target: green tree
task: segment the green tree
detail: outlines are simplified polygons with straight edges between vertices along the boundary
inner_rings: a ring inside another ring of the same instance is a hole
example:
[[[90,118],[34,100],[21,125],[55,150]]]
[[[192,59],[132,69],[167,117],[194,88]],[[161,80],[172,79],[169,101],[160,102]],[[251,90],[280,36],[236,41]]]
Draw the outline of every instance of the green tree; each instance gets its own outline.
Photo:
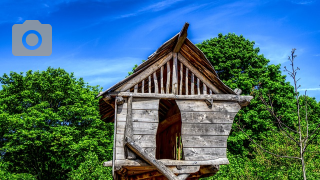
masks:
[[[0,137],[0,146],[1,158],[7,166],[8,173],[25,173],[33,175],[36,179],[67,179],[70,172],[78,168],[82,163],[86,161],[84,154],[90,152],[94,153],[100,164],[104,161],[112,159],[112,143],[113,129],[112,125],[102,122],[99,117],[98,104],[98,99],[95,98],[99,91],[99,86],[93,87],[85,83],[82,78],[76,79],[72,73],[70,74],[62,69],[54,69],[49,67],[46,71],[26,72],[25,76],[11,71],[10,75],[4,74],[0,79],[0,83],[3,84],[0,93]]]
[[[228,86],[233,89],[238,88],[242,89],[242,95],[252,95],[253,89],[259,90],[260,93],[265,96],[269,93],[274,95],[274,108],[283,114],[283,120],[288,123],[289,127],[293,125],[293,118],[288,110],[294,110],[294,89],[289,82],[286,82],[286,76],[281,74],[280,65],[269,65],[269,60],[262,55],[259,54],[260,49],[254,47],[255,42],[247,40],[243,36],[239,36],[230,33],[226,35],[219,34],[218,37],[207,40],[197,45],[199,49],[203,51],[206,56],[213,65],[218,74],[220,79]],[[240,110],[235,119],[237,121],[241,117],[247,133],[249,135],[254,139],[262,140],[268,137],[272,131],[272,124],[268,120],[272,118],[268,111],[264,108],[258,96],[254,96],[254,99],[251,100],[250,105]],[[248,151],[250,141],[234,126],[228,139],[228,150],[234,154],[241,154],[250,155],[250,151]]]

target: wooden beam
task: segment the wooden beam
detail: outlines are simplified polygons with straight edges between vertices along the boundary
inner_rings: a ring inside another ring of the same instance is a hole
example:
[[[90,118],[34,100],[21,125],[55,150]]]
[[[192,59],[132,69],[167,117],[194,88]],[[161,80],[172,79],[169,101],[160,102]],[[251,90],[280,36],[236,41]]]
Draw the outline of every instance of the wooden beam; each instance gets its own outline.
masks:
[[[171,79],[170,75],[171,77],[170,61],[168,61],[167,64],[167,79],[166,90],[166,94],[169,94],[170,92],[170,77]]]
[[[172,52],[169,53],[159,60],[157,61],[149,67],[144,70],[143,73],[140,73],[130,80],[122,85],[122,86],[116,89],[115,91],[125,91],[133,86],[138,83],[145,79],[149,76],[153,74],[152,73],[168,62],[168,61],[172,59]]]
[[[189,70],[193,72],[197,77],[211,89],[212,89],[215,94],[223,94],[223,92],[216,87],[201,73],[182,55],[179,52],[178,54],[178,58],[185,66],[189,68]]]
[[[161,94],[164,94],[164,90],[163,77],[163,67],[162,65],[160,69],[160,73],[161,87]]]
[[[207,93],[207,85],[206,87],[205,83],[203,83],[203,94],[206,95]]]
[[[129,136],[127,137],[132,137],[133,135],[133,130],[132,113],[132,104],[133,98],[131,95],[129,98],[128,96],[127,109],[127,114],[125,128],[124,137]],[[129,149],[125,147],[125,157],[128,159],[136,159],[136,157],[134,153]]]
[[[177,53],[174,53],[173,56],[173,65],[172,80],[172,93],[174,94],[178,94],[178,66]]]
[[[152,154],[148,154],[144,152],[144,150],[133,141],[130,137],[126,137],[126,141],[127,141],[126,145],[134,152],[138,155],[148,163],[157,168],[159,172],[163,174],[164,176],[170,180],[179,180],[177,176],[161,162],[154,158]]]
[[[186,94],[184,95],[188,95],[189,94],[188,89],[188,68],[186,68],[186,74],[185,78],[186,76],[185,81],[185,88]]]
[[[193,166],[198,165],[196,166],[215,165],[225,165],[229,164],[229,162],[227,158],[219,158],[215,159],[202,161],[196,160],[179,160],[163,159],[157,160],[161,162],[166,166]],[[135,160],[116,160],[115,163],[116,166],[151,166],[151,165],[144,161],[137,159]],[[112,161],[108,161],[103,163],[103,166],[108,167],[108,166],[112,166]]]
[[[138,93],[138,85],[137,83],[134,87],[134,93]]]
[[[191,73],[191,95],[194,95],[194,75],[195,74]]]
[[[143,80],[142,83],[142,87],[141,88],[143,94],[144,92],[144,84],[145,80]]]
[[[171,116],[160,123],[158,127],[158,131],[157,133],[159,134],[170,126],[174,124],[180,120],[181,120],[181,115],[182,114],[178,113],[176,114],[172,116]]]
[[[156,72],[154,72],[153,75],[154,83],[154,87],[155,91],[154,91],[157,95],[158,93],[158,88],[159,90],[158,84]]]
[[[111,92],[113,93],[109,93],[109,95],[114,96],[120,96],[127,97],[131,96],[136,97],[153,98],[160,99],[171,99],[198,100],[202,100],[211,99],[214,101],[232,101],[237,102],[243,107],[249,104],[250,102],[253,98],[253,96],[243,96],[230,94],[226,94],[198,95],[184,95],[164,94],[157,94],[153,93],[147,94],[135,93],[137,94],[130,92],[121,92],[115,93],[117,92]]]
[[[184,64],[180,63],[180,84],[179,95],[182,95],[183,79],[183,65]]]
[[[197,80],[197,94],[200,95],[201,94],[200,91],[200,81],[198,77]]]
[[[148,79],[148,93],[151,93],[151,76],[149,76]]]
[[[115,172],[115,168],[116,152],[116,143],[114,143],[113,146],[113,153],[112,166],[111,164],[112,168],[112,175],[115,180],[117,178]],[[117,103],[115,103],[115,107],[114,120],[114,141],[112,142],[116,142],[116,136],[117,120]]]
[[[180,51],[182,45],[187,37],[187,30],[189,26],[189,23],[186,22],[179,34],[178,40],[174,48],[173,52],[177,53],[178,52]]]

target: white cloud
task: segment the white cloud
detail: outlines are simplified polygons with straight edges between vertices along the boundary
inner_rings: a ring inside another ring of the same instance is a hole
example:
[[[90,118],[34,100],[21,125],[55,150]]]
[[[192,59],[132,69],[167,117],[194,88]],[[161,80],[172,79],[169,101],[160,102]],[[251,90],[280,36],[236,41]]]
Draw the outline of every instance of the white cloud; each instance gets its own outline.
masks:
[[[181,0],[166,0],[159,2],[140,9],[133,13],[126,14],[122,15],[119,17],[116,18],[125,18],[133,16],[136,16],[142,13],[143,13],[147,12],[152,11],[154,12],[163,10],[180,1],[183,1]]]
[[[298,91],[306,91],[304,90],[311,91],[320,91],[320,88],[307,88],[303,89],[298,89]]]

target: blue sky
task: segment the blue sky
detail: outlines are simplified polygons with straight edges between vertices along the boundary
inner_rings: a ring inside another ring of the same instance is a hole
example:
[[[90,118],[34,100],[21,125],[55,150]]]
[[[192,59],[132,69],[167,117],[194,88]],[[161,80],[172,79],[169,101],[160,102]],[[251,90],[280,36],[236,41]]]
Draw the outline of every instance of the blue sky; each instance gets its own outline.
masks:
[[[256,47],[260,48],[260,53],[270,60],[271,64],[282,64],[282,69],[290,64],[287,58],[292,48],[296,48],[297,59],[295,64],[302,70],[297,74],[300,78],[301,90],[308,89],[308,95],[320,100],[320,76],[319,72],[320,64],[320,2],[316,0],[263,0],[225,1],[213,0],[209,1],[173,0],[155,1],[123,0],[119,1],[111,0],[107,1],[61,0],[50,1],[42,0],[28,0],[24,1],[2,0],[0,4],[0,75],[11,71],[20,72],[25,72],[29,70],[46,70],[48,66],[56,68],[60,67],[69,72],[74,72],[76,77],[82,77],[91,85],[101,85],[104,90],[123,79],[132,68],[134,64],[139,64],[157,49],[160,45],[180,31],[185,21],[190,23],[187,37],[194,43],[199,43],[207,39],[216,37],[220,33],[225,34],[231,32],[256,42]],[[24,57],[12,55],[12,24],[22,24],[25,20],[39,20],[42,24],[52,24],[52,55],[45,57]]]

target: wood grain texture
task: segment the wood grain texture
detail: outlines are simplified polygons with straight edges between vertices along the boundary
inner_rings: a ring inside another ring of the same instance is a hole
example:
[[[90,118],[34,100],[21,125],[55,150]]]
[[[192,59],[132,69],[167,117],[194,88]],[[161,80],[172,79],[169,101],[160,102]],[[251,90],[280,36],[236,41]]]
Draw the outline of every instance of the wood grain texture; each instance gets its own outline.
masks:
[[[125,156],[124,152],[124,148],[125,147],[121,146],[122,147],[116,146],[116,159],[118,160],[122,160],[126,159]],[[149,155],[149,153],[153,155],[154,157],[156,149],[153,147],[145,147],[147,148],[142,148],[144,152],[148,153]]]
[[[169,166],[193,166],[198,165],[203,166],[214,165],[229,164],[229,162],[227,158],[216,158],[218,159],[200,161],[198,160],[178,160],[162,159],[158,160],[161,161],[164,165]],[[150,166],[149,164],[144,161],[138,159],[136,160],[116,160],[115,163],[118,166]],[[104,166],[111,166],[112,164],[111,160],[103,163]]]
[[[145,69],[143,73],[138,74],[137,76],[133,78],[123,85],[115,90],[116,91],[125,91],[133,86],[138,83],[145,79],[158,69],[165,64],[171,59],[172,59],[172,53],[169,53],[162,58],[153,64],[149,67]]]
[[[195,74],[191,73],[191,95],[194,95],[194,75]]]
[[[190,69],[186,68],[185,82],[185,87],[186,95],[189,95],[189,91],[188,88],[189,90],[188,85],[188,74],[189,70]]]
[[[148,93],[151,93],[151,76],[149,76],[148,79]]]
[[[197,78],[197,94],[200,95],[201,94],[200,91],[200,80],[201,79]]]
[[[167,81],[166,86],[166,94],[170,94],[170,81],[171,75],[170,62],[168,61],[166,66],[167,68],[167,79],[166,83]]]
[[[182,112],[181,114],[182,122],[185,123],[198,123],[196,124],[203,123],[233,123],[234,117],[235,117],[237,113],[235,112]]]
[[[163,68],[164,70],[163,66],[161,66],[160,71],[160,79],[161,83],[160,81],[161,85],[161,94],[164,94],[164,90],[163,77],[164,79],[163,74]]]
[[[132,108],[134,110],[138,109],[143,110],[158,110],[159,108],[159,99],[147,98],[135,98],[133,99]]]
[[[238,103],[234,102],[222,101],[214,101],[211,108],[208,107],[204,101],[200,100],[176,100],[177,103],[181,112],[197,112],[206,111],[211,112],[209,111],[224,112],[235,112],[237,113],[241,108],[241,107]]]
[[[227,140],[228,136],[209,136],[191,135],[182,135],[182,137],[183,147],[187,148],[198,147],[213,147],[211,148],[218,147],[227,147]]]
[[[148,153],[128,137],[127,136],[127,141],[126,145],[133,151],[147,162],[157,168],[159,172],[161,172],[164,176],[170,180],[179,180],[176,175],[161,162],[154,158],[151,153]]]
[[[185,160],[200,160],[198,161],[205,160],[213,160],[219,158],[225,158],[226,156],[226,148],[183,148],[185,156]]]
[[[137,83],[134,87],[134,93],[138,93],[138,85]]]
[[[133,134],[147,134],[156,135],[158,124],[159,123],[155,123],[139,122],[133,122]],[[125,124],[125,122],[118,122],[117,127],[117,134],[124,134]]]
[[[153,73],[154,85],[154,91],[157,95],[158,93],[158,88],[159,90],[158,86],[158,82],[156,72]]]
[[[141,90],[142,92],[140,93],[144,93],[144,88],[145,80],[142,80],[142,85]]]
[[[191,71],[204,83],[217,94],[223,94],[223,92],[216,87],[197,69],[184,57],[179,52],[178,55],[178,59]]]
[[[173,63],[172,78],[172,93],[174,94],[178,94],[178,66],[177,53],[173,53]]]
[[[182,95],[183,79],[183,65],[184,64],[180,63],[180,82],[179,95]]]
[[[143,135],[133,135],[132,138],[139,146],[144,147],[151,147],[156,148],[156,136],[154,135],[147,135],[141,134]],[[116,139],[116,146],[123,147],[124,145],[123,138],[124,140],[124,135],[122,134],[117,134]]]
[[[188,124],[184,123],[182,124],[181,133],[183,135],[229,135],[230,131],[232,127],[232,124]]]

